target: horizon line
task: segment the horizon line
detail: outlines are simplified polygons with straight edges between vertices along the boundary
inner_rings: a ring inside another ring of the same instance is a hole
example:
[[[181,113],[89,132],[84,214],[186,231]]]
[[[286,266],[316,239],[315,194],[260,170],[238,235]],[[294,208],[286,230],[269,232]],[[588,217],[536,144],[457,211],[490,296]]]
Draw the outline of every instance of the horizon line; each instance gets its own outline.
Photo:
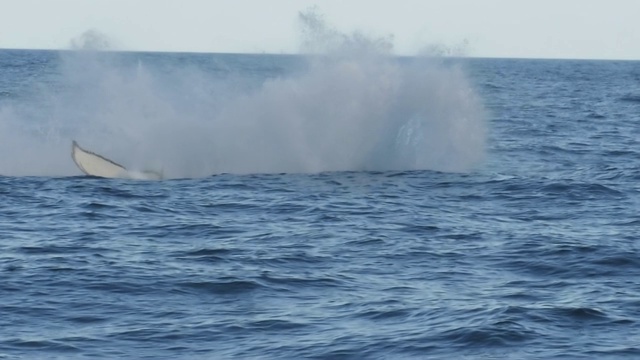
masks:
[[[203,51],[193,50],[189,51],[175,50],[136,50],[114,49],[71,49],[49,48],[10,48],[0,47],[0,51],[37,51],[60,52],[94,52],[117,53],[139,53],[162,54],[194,54],[239,55],[257,55],[280,56],[310,56],[319,54],[278,52],[269,52],[265,51],[259,52],[225,52]],[[640,61],[640,59],[630,58],[590,58],[586,57],[582,58],[562,57],[536,57],[489,55],[480,56],[466,55],[423,55],[417,54],[413,55],[401,54],[390,54],[394,57],[403,58],[408,58],[427,57],[456,59],[517,60],[540,60],[573,61],[624,61],[635,62]]]

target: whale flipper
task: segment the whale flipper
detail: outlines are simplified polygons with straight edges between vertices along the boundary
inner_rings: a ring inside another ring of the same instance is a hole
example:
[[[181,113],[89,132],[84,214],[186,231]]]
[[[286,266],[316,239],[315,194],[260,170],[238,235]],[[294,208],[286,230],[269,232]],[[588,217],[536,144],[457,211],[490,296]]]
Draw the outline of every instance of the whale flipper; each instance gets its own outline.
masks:
[[[127,170],[125,167],[107,158],[93,152],[84,149],[74,140],[72,143],[72,158],[75,163],[82,172],[88,175],[106,178],[132,178],[139,179],[158,180],[162,179],[162,173],[151,171],[136,172]]]

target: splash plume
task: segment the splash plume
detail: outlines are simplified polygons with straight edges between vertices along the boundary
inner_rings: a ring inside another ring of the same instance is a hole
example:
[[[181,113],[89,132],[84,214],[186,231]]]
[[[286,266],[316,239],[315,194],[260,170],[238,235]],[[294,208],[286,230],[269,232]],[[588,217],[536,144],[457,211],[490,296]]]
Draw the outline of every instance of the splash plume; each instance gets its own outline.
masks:
[[[167,177],[198,177],[221,173],[251,173],[429,169],[445,171],[465,171],[479,164],[484,157],[485,125],[482,103],[460,67],[426,58],[400,58],[393,56],[392,37],[369,37],[359,33],[345,34],[329,27],[313,10],[300,15],[303,38],[300,55],[296,57],[259,56],[233,57],[166,55],[126,54],[111,52],[68,52],[61,54],[57,69],[59,76],[47,83],[39,84],[40,95],[0,106],[0,152],[7,154],[16,147],[28,150],[18,158],[0,156],[0,173],[7,175],[78,175],[67,153],[73,139],[131,168],[162,169]],[[271,63],[280,61],[295,65],[283,71],[271,71],[260,61]],[[240,59],[250,62],[255,69],[268,69],[258,73],[239,70],[236,63]]]

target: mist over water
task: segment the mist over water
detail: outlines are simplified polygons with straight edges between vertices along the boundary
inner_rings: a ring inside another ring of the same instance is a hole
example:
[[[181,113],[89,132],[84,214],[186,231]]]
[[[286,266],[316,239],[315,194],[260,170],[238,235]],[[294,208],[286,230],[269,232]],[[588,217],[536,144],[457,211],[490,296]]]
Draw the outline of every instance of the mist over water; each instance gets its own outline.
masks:
[[[316,15],[301,14],[305,39],[301,55],[295,59],[296,67],[277,72],[263,64],[291,58],[255,55],[244,58],[248,65],[231,69],[213,55],[166,55],[164,60],[154,61],[131,54],[85,50],[61,52],[53,74],[35,85],[31,95],[0,104],[0,153],[12,155],[0,157],[0,175],[79,175],[70,157],[71,141],[75,139],[84,147],[110,158],[132,169],[162,169],[168,178],[199,177],[220,173],[256,173],[431,169],[445,171],[467,171],[482,162],[485,144],[485,115],[483,106],[461,67],[428,58],[399,59],[393,55],[391,38],[368,38],[361,34],[342,34],[328,27]],[[208,65],[201,65],[209,56]]]

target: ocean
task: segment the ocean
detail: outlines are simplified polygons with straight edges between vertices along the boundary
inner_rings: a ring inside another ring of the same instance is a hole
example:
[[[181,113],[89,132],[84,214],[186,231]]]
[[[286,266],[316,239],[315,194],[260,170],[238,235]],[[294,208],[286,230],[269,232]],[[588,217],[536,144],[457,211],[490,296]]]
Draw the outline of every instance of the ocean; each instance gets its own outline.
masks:
[[[361,48],[316,56],[0,50],[0,359],[640,359],[640,141],[640,62],[402,57]],[[85,176],[71,159],[71,141],[130,168],[162,170],[166,180],[146,181]]]

